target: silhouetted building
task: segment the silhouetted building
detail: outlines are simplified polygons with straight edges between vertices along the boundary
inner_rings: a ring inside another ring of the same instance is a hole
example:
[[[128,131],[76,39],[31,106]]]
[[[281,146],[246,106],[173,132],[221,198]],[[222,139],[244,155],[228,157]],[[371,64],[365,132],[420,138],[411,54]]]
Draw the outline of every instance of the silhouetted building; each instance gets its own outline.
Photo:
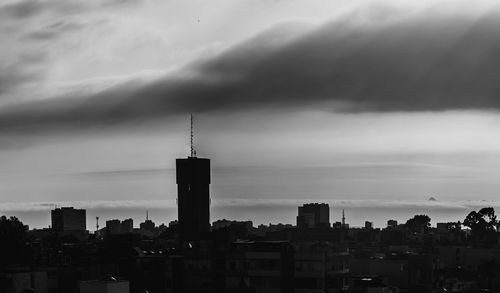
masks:
[[[298,208],[297,225],[298,228],[309,228],[330,227],[329,205],[324,203],[322,204],[315,203],[313,204],[306,204]]]
[[[210,218],[209,214],[210,202],[209,190],[210,180],[210,160],[205,158],[199,158],[192,156],[185,159],[176,159],[176,176],[178,188],[178,216],[180,232],[180,236],[182,240],[197,240],[201,238],[203,234],[208,233],[210,228]]]
[[[146,216],[146,220],[143,222],[139,224],[139,229],[135,232],[137,232],[141,235],[149,237],[153,237],[157,236],[159,232],[155,224],[152,220],[149,219],[149,215],[147,211]]]
[[[365,221],[365,229],[373,229],[373,222],[367,221]]]
[[[133,219],[129,218],[130,219],[126,219],[121,222],[120,232],[123,233],[132,233],[133,231]]]
[[[397,227],[398,223],[396,220],[388,220],[387,223],[387,227]]]
[[[448,231],[448,223],[436,223],[436,227],[438,231]]]
[[[337,221],[337,222],[332,223],[332,228],[337,229],[342,229],[342,223]]]
[[[86,211],[83,209],[75,209],[72,207],[63,207],[61,208],[57,208],[51,211],[51,215],[52,229],[57,232],[80,231],[86,231]]]
[[[120,220],[116,219],[112,220],[110,220],[106,221],[106,232],[109,234],[116,234],[120,233],[120,227],[121,225]]]
[[[251,221],[234,221],[223,219],[222,220],[218,220],[212,223],[212,228],[213,230],[217,230],[223,228],[231,226],[242,226],[249,230],[252,228],[253,228],[253,222]]]
[[[151,220],[148,219],[144,221],[146,222],[140,223],[140,230],[153,231],[155,228],[155,223]]]
[[[132,233],[133,231],[133,220],[131,218],[121,221],[117,219],[111,220],[106,221],[106,233],[111,234]]]

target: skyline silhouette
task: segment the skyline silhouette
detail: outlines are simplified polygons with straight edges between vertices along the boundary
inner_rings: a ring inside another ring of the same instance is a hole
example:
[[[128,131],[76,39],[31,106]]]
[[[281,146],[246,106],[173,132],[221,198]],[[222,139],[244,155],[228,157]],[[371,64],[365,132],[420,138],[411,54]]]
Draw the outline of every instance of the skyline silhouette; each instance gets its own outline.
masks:
[[[191,118],[191,154],[186,158],[176,160],[176,180],[178,184],[178,219],[167,224],[156,225],[150,218],[148,209],[145,220],[135,229],[131,218],[123,220],[107,220],[103,229],[96,221],[96,230],[92,233],[86,228],[86,210],[55,206],[51,213],[52,227],[31,230],[15,217],[0,217],[0,292],[93,292],[99,290],[124,293],[167,292],[296,292],[302,290],[324,292],[370,292],[374,290],[394,292],[445,292],[452,288],[459,288],[461,292],[492,292],[497,289],[497,263],[495,258],[500,224],[492,207],[485,207],[469,213],[463,221],[438,223],[433,228],[429,215],[415,215],[402,224],[391,218],[384,229],[374,228],[372,222],[365,221],[365,227],[357,228],[349,225],[343,208],[341,221],[330,223],[330,206],[324,203],[310,203],[297,207],[296,225],[271,224],[254,226],[252,221],[217,220],[210,224],[210,159],[196,157],[193,146],[192,116]],[[447,254],[440,252],[442,245],[445,250],[456,249],[454,260],[447,259]],[[462,262],[470,270],[467,277],[461,275]],[[466,260],[478,252],[482,255],[479,261]],[[388,270],[389,264],[400,268],[395,271]],[[437,198],[431,197],[428,202],[436,202]]]
[[[0,149],[0,293],[79,293],[102,292],[125,293],[241,293],[389,293],[500,292],[500,223],[495,212],[500,209],[500,105],[498,79],[500,68],[500,5],[493,0],[431,0],[415,1],[377,0],[262,1],[258,0],[168,1],[128,0],[7,0],[0,3]]]

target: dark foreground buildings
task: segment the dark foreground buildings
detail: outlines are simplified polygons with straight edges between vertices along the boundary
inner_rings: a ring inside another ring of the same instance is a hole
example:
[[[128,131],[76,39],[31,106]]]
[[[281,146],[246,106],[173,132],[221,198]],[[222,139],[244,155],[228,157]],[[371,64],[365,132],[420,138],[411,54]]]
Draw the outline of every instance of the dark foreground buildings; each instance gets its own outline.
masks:
[[[99,233],[86,233],[86,238],[76,238],[69,234],[62,234],[53,229],[25,231],[21,230],[0,241],[0,293],[28,292],[51,293],[85,293],[89,292],[142,293],[248,292],[281,293],[433,293],[456,292],[468,293],[500,292],[500,241],[498,232],[472,237],[455,225],[440,223],[435,229],[424,223],[415,225],[390,223],[384,230],[370,227],[348,229],[346,225],[317,225],[301,227],[283,224],[254,227],[250,221],[216,221],[212,228],[207,224],[208,210],[203,219],[190,213],[181,237],[180,223],[175,221],[158,233],[157,229],[119,229],[113,226],[127,221],[112,221]],[[189,196],[190,187],[182,188],[179,196]],[[0,231],[10,221],[0,218]],[[24,257],[5,259],[10,255],[19,255]]]

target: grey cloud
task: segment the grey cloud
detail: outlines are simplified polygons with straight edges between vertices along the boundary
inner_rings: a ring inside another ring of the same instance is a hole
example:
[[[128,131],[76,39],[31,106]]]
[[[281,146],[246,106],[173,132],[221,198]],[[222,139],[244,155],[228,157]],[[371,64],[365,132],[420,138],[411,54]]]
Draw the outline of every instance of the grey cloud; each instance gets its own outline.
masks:
[[[39,15],[48,12],[54,12],[68,14],[77,14],[86,12],[86,11],[99,9],[107,7],[113,8],[141,2],[140,0],[112,0],[90,1],[68,0],[22,0],[6,4],[0,6],[0,15],[12,19],[17,19],[21,20]]]
[[[64,0],[23,0],[11,3],[0,6],[0,15],[12,19],[17,19],[21,20],[39,15],[46,12],[75,13],[83,12],[88,5],[84,1]]]
[[[70,127],[114,124],[139,119],[158,119],[185,112],[242,111],[250,109],[274,109],[283,110],[308,107],[340,111],[437,111],[457,109],[500,109],[500,57],[499,12],[495,11],[478,18],[461,14],[444,16],[435,14],[401,17],[383,17],[375,22],[353,20],[347,17],[330,23],[291,40],[276,42],[282,31],[271,31],[232,48],[214,59],[193,64],[175,76],[171,76],[146,84],[137,83],[123,84],[89,97],[71,98],[63,97],[12,106],[0,109],[0,128],[57,126]]]
[[[109,7],[124,6],[140,4],[142,2],[146,2],[143,0],[106,0],[102,2],[102,6],[105,7]]]
[[[5,66],[0,66],[0,94],[6,93],[15,88],[23,84],[29,83],[40,78],[40,72],[36,70],[31,69],[21,66],[17,64],[13,64]]]
[[[250,199],[228,198],[219,198],[214,200],[213,206],[218,207],[270,207],[285,207],[289,206],[294,207],[298,206],[306,202],[326,202],[337,208],[348,208],[352,209],[371,208],[387,208],[388,210],[399,209],[409,210],[409,208],[415,209],[427,209],[440,211],[451,210],[470,210],[480,208],[486,206],[500,207],[500,201],[470,200],[439,201],[417,200],[326,200],[322,198],[290,199],[264,199],[254,198]],[[122,200],[102,201],[67,201],[45,202],[19,203],[4,203],[0,204],[0,210],[5,211],[42,211],[52,209],[55,205],[60,206],[71,206],[88,209],[103,208],[175,208],[175,200]]]
[[[60,20],[49,25],[41,29],[28,33],[26,36],[27,39],[36,40],[49,40],[60,37],[66,33],[77,31],[83,29],[86,25],[80,22],[72,20]]]
[[[27,35],[28,40],[29,39],[38,40],[48,40],[56,38],[59,34],[55,31],[49,30],[40,30],[38,31],[32,32]]]
[[[4,15],[15,18],[24,18],[32,16],[37,14],[44,10],[46,6],[43,1],[35,1],[28,0],[7,4],[0,7],[0,10]]]
[[[24,52],[23,53],[19,53],[18,58],[8,62],[0,63],[0,94],[8,92],[19,86],[39,80],[42,78],[42,72],[40,69],[41,65],[48,59],[47,53],[41,52],[30,53]]]
[[[500,202],[496,201],[472,200],[440,201],[414,200],[411,201],[405,200],[326,200],[321,198],[293,199],[264,199],[254,198],[250,199],[228,198],[219,198],[214,201],[213,205],[217,207],[264,207],[291,206],[295,207],[307,202],[326,202],[335,207],[340,208],[351,208],[349,209],[370,208],[405,209],[412,208],[438,210],[468,210],[480,208],[486,206],[500,207]],[[103,208],[170,208],[175,207],[175,200],[114,200],[112,201],[66,201],[44,202],[20,203],[4,203],[0,204],[0,210],[5,211],[42,211],[52,209],[55,205],[60,206],[71,206],[88,209]]]

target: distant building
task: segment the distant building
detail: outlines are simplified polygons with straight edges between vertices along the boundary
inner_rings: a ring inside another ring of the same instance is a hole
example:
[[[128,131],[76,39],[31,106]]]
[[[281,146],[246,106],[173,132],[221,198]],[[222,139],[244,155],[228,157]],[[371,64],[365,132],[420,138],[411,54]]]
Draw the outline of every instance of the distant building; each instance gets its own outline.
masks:
[[[390,227],[396,227],[398,226],[398,222],[395,220],[389,220],[387,221],[387,225],[388,229]]]
[[[185,159],[176,159],[176,176],[178,188],[178,216],[180,232],[180,238],[183,240],[200,240],[210,229],[210,214],[209,216],[210,202],[209,190],[210,184],[210,160],[205,158],[198,158],[193,155]]]
[[[437,230],[442,231],[447,231],[448,229],[448,223],[437,223],[436,226]]]
[[[215,230],[216,230],[234,225],[240,226],[244,226],[245,228],[249,230],[249,229],[253,228],[253,222],[251,221],[234,221],[223,219],[222,220],[218,220],[212,223],[212,229]]]
[[[141,223],[140,223],[139,227],[141,232],[153,232],[155,229],[155,223],[151,220],[149,218],[149,213],[150,212],[146,211],[146,218],[145,222]]]
[[[155,228],[155,224],[152,220],[146,219],[145,222],[141,223],[140,224],[140,230],[153,231]]]
[[[373,222],[367,221],[365,221],[365,229],[373,229]]]
[[[112,220],[110,220],[106,221],[106,232],[109,234],[119,234],[120,232],[120,228],[121,224],[120,220],[116,219]]]
[[[133,231],[133,221],[132,219],[128,219],[121,221],[117,219],[113,219],[115,220],[110,220],[106,221],[106,233],[111,234],[115,234],[132,233]]]
[[[117,280],[111,276],[106,277],[106,278],[99,280],[81,281],[79,284],[80,293],[130,293],[130,288],[129,281],[123,280]]]
[[[330,227],[329,205],[324,203],[321,204],[315,203],[311,204],[306,204],[298,208],[297,225],[298,228],[309,228]]]
[[[232,221],[224,219],[213,222],[212,227],[212,234],[214,238],[215,236],[216,241],[231,242],[235,241],[238,239],[248,239],[250,233],[253,229],[253,221]],[[265,235],[264,231],[261,235]]]
[[[82,232],[86,230],[86,211],[83,209],[75,209],[72,207],[64,207],[60,208],[57,208],[51,211],[51,215],[52,229],[56,232],[61,232],[80,231]]]
[[[133,231],[133,219],[129,218],[130,219],[126,219],[121,222],[120,232],[123,233],[132,233]]]

